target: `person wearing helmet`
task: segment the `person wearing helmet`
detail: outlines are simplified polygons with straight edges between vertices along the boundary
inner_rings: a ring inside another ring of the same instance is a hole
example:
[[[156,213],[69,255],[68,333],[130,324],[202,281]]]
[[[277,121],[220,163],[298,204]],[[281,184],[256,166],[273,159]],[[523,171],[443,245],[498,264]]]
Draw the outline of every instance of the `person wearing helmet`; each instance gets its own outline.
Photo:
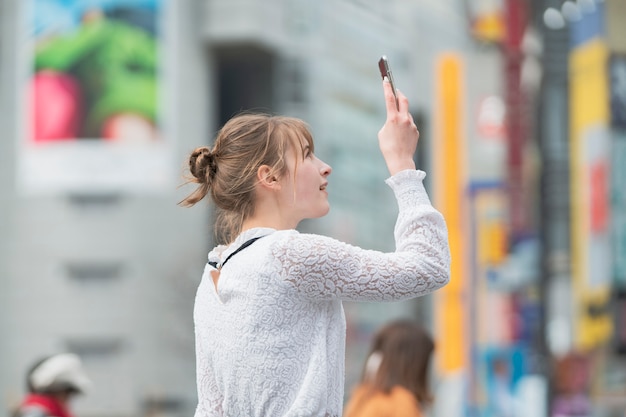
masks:
[[[27,375],[27,386],[28,392],[13,417],[73,417],[69,405],[70,399],[79,394],[83,394],[89,389],[91,382],[84,371],[80,359],[77,355],[69,353],[63,353],[47,357],[38,361],[32,366]]]

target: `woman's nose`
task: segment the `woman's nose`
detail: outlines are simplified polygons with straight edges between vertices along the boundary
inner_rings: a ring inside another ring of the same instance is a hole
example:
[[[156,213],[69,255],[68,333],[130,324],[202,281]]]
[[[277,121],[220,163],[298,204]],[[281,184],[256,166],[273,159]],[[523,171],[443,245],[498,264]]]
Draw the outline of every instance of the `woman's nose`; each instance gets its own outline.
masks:
[[[322,164],[321,170],[321,174],[324,176],[328,176],[332,172],[332,168],[327,164],[320,160],[320,161]]]

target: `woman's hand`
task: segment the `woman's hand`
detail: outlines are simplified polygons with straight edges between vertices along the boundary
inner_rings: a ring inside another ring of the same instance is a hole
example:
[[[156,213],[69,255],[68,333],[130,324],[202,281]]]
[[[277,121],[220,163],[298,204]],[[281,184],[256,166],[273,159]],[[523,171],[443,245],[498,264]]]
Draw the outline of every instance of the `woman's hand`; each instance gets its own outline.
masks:
[[[396,101],[389,81],[384,80],[383,85],[387,115],[386,122],[380,130],[378,136],[380,149],[386,162],[389,171],[392,176],[403,170],[416,168],[413,158],[417,145],[419,137],[419,133],[411,115],[408,109],[409,108],[408,99],[399,91],[397,92],[398,96],[398,106],[396,106]]]

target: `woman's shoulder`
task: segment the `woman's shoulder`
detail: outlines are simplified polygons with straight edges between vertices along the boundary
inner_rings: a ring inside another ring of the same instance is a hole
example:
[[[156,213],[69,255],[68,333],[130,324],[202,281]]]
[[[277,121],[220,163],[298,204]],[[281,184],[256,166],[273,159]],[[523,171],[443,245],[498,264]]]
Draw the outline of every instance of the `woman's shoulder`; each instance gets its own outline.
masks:
[[[319,234],[300,232],[294,229],[282,230],[274,232],[271,242],[272,250],[276,256],[285,255],[290,259],[294,258],[307,258],[310,256],[321,257],[328,253],[338,253],[347,249],[350,245],[346,243],[329,236]]]
[[[311,245],[316,246],[323,245],[328,245],[329,241],[333,241],[336,240],[324,235],[302,232],[301,232],[296,229],[287,229],[283,230],[276,230],[272,235],[271,240],[287,246],[291,248],[299,247],[303,245],[305,247]]]
[[[412,392],[406,388],[400,385],[395,385],[391,390],[389,395],[396,400],[408,404],[412,404],[417,406],[418,404],[417,400]]]
[[[274,238],[279,239],[286,237],[295,236],[302,234],[297,230],[295,229],[285,229],[283,230],[277,230],[272,234]]]
[[[346,407],[345,417],[367,417],[377,415],[379,410],[387,410],[388,415],[396,416],[402,416],[421,417],[422,415],[419,404],[413,394],[407,389],[401,386],[394,386],[389,393],[378,390],[367,384],[361,384],[354,389],[349,402]],[[389,414],[390,410],[394,412]]]

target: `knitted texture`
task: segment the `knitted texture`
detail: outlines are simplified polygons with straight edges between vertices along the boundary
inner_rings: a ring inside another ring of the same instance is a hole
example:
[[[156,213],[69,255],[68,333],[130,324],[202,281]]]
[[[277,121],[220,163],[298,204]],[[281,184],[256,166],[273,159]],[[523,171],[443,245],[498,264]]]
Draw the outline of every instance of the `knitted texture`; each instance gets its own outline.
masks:
[[[342,300],[361,301],[399,301],[427,294],[448,283],[450,260],[446,225],[441,214],[432,207],[422,183],[425,173],[407,169],[386,180],[395,194],[399,209],[395,230],[396,252],[388,253],[362,249],[324,236],[264,228],[245,230],[230,246],[218,246],[209,253],[209,261],[220,263],[246,241],[257,236],[265,236],[236,255],[222,268],[216,289],[211,277],[214,267],[207,264],[197,292],[194,311],[196,341],[198,402],[195,417],[220,416],[341,416],[344,390],[345,322]]]

